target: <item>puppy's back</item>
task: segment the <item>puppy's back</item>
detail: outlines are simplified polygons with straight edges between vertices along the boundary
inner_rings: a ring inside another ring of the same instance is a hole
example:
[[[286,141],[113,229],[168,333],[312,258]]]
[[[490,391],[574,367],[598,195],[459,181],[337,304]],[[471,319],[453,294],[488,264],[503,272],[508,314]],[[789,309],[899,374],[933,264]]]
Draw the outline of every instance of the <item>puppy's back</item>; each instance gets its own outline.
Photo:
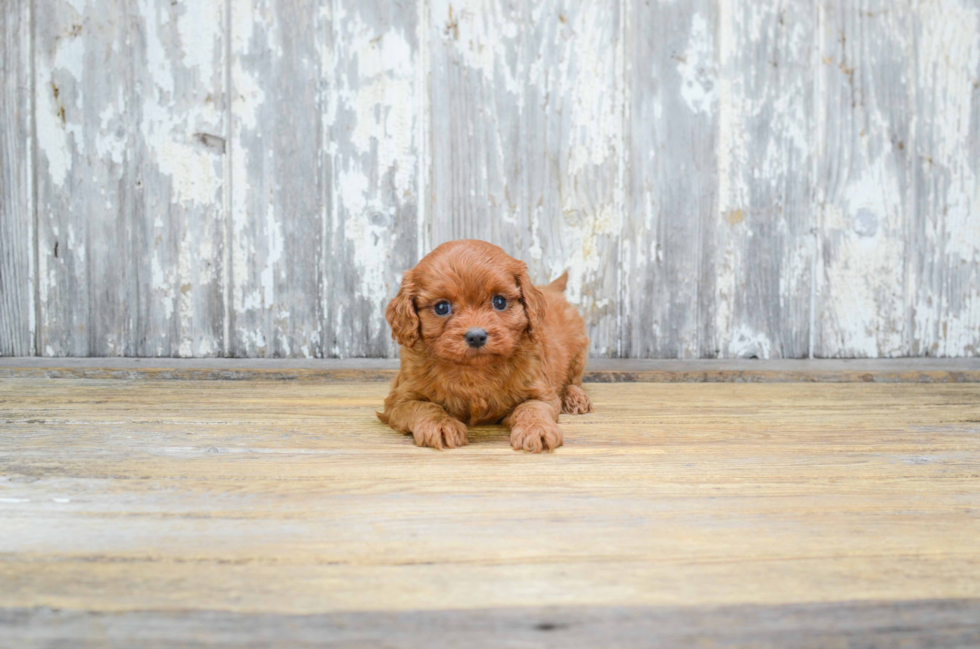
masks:
[[[558,278],[547,285],[539,287],[546,303],[541,330],[541,336],[543,351],[553,374],[552,379],[557,386],[563,387],[571,383],[580,383],[588,352],[589,340],[584,320],[578,309],[568,302],[564,294],[568,279],[567,270]]]

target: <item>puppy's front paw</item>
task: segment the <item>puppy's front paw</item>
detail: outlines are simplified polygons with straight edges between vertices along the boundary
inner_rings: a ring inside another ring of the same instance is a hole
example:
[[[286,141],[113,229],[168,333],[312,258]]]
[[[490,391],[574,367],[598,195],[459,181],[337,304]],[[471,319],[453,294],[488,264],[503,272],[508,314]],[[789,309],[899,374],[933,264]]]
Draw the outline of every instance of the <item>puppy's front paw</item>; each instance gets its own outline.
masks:
[[[523,450],[535,453],[556,449],[563,444],[563,434],[560,428],[556,423],[546,420],[536,421],[538,420],[514,425],[511,430],[511,445],[516,450]]]
[[[426,446],[438,449],[461,447],[467,444],[467,426],[454,418],[447,418],[417,423],[412,432],[415,443],[419,446]]]
[[[570,385],[566,387],[562,400],[562,412],[570,414],[583,414],[592,412],[593,407],[590,399],[581,387]]]

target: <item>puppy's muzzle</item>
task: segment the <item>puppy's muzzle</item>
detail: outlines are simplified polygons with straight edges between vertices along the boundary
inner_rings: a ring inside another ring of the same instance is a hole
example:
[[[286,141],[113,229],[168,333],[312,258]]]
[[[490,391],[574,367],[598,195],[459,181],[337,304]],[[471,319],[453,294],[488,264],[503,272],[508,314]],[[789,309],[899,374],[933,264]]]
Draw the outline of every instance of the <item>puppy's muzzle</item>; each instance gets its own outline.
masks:
[[[473,328],[468,330],[464,336],[464,338],[469,346],[475,349],[478,349],[485,345],[488,337],[488,335],[485,329],[477,328]]]

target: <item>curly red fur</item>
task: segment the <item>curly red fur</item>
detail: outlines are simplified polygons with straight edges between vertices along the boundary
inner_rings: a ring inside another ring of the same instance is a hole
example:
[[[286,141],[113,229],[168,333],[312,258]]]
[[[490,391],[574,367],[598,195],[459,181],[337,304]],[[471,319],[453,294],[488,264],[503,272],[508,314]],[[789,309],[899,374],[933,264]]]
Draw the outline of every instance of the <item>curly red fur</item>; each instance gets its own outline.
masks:
[[[524,263],[508,256],[502,249],[482,241],[464,240],[442,244],[405,274],[399,293],[388,306],[385,314],[401,352],[401,367],[379,418],[397,431],[411,433],[418,445],[449,449],[466,444],[467,425],[502,423],[510,428],[512,447],[535,452],[557,448],[563,444],[563,434],[557,423],[560,412],[579,414],[592,411],[592,406],[580,383],[590,345],[582,318],[563,296],[567,273],[545,287],[533,286]],[[487,331],[487,343],[479,348],[469,347],[463,336],[474,327]],[[440,317],[433,308],[441,301],[449,301],[452,312]],[[493,296],[505,297],[508,306],[501,310],[493,308]]]

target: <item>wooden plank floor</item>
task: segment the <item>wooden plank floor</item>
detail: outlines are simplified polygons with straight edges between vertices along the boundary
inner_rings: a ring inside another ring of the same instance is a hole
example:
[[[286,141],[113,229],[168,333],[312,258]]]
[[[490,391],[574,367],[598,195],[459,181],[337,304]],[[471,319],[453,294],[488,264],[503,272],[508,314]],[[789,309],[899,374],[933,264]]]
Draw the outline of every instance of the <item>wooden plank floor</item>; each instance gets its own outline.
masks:
[[[567,445],[550,455],[515,454],[502,427],[474,428],[468,448],[442,452],[418,448],[373,417],[388,388],[382,383],[151,380],[0,379],[0,646],[405,646],[854,646],[980,646],[980,384],[588,384],[597,412],[562,420]]]
[[[980,383],[980,358],[896,358],[884,359],[590,359],[583,378],[585,383],[636,382],[797,382]],[[331,382],[369,381],[390,382],[398,374],[398,359],[243,359],[221,358],[193,359],[158,358],[72,358],[0,357],[0,378],[56,378],[194,380],[291,380]]]

